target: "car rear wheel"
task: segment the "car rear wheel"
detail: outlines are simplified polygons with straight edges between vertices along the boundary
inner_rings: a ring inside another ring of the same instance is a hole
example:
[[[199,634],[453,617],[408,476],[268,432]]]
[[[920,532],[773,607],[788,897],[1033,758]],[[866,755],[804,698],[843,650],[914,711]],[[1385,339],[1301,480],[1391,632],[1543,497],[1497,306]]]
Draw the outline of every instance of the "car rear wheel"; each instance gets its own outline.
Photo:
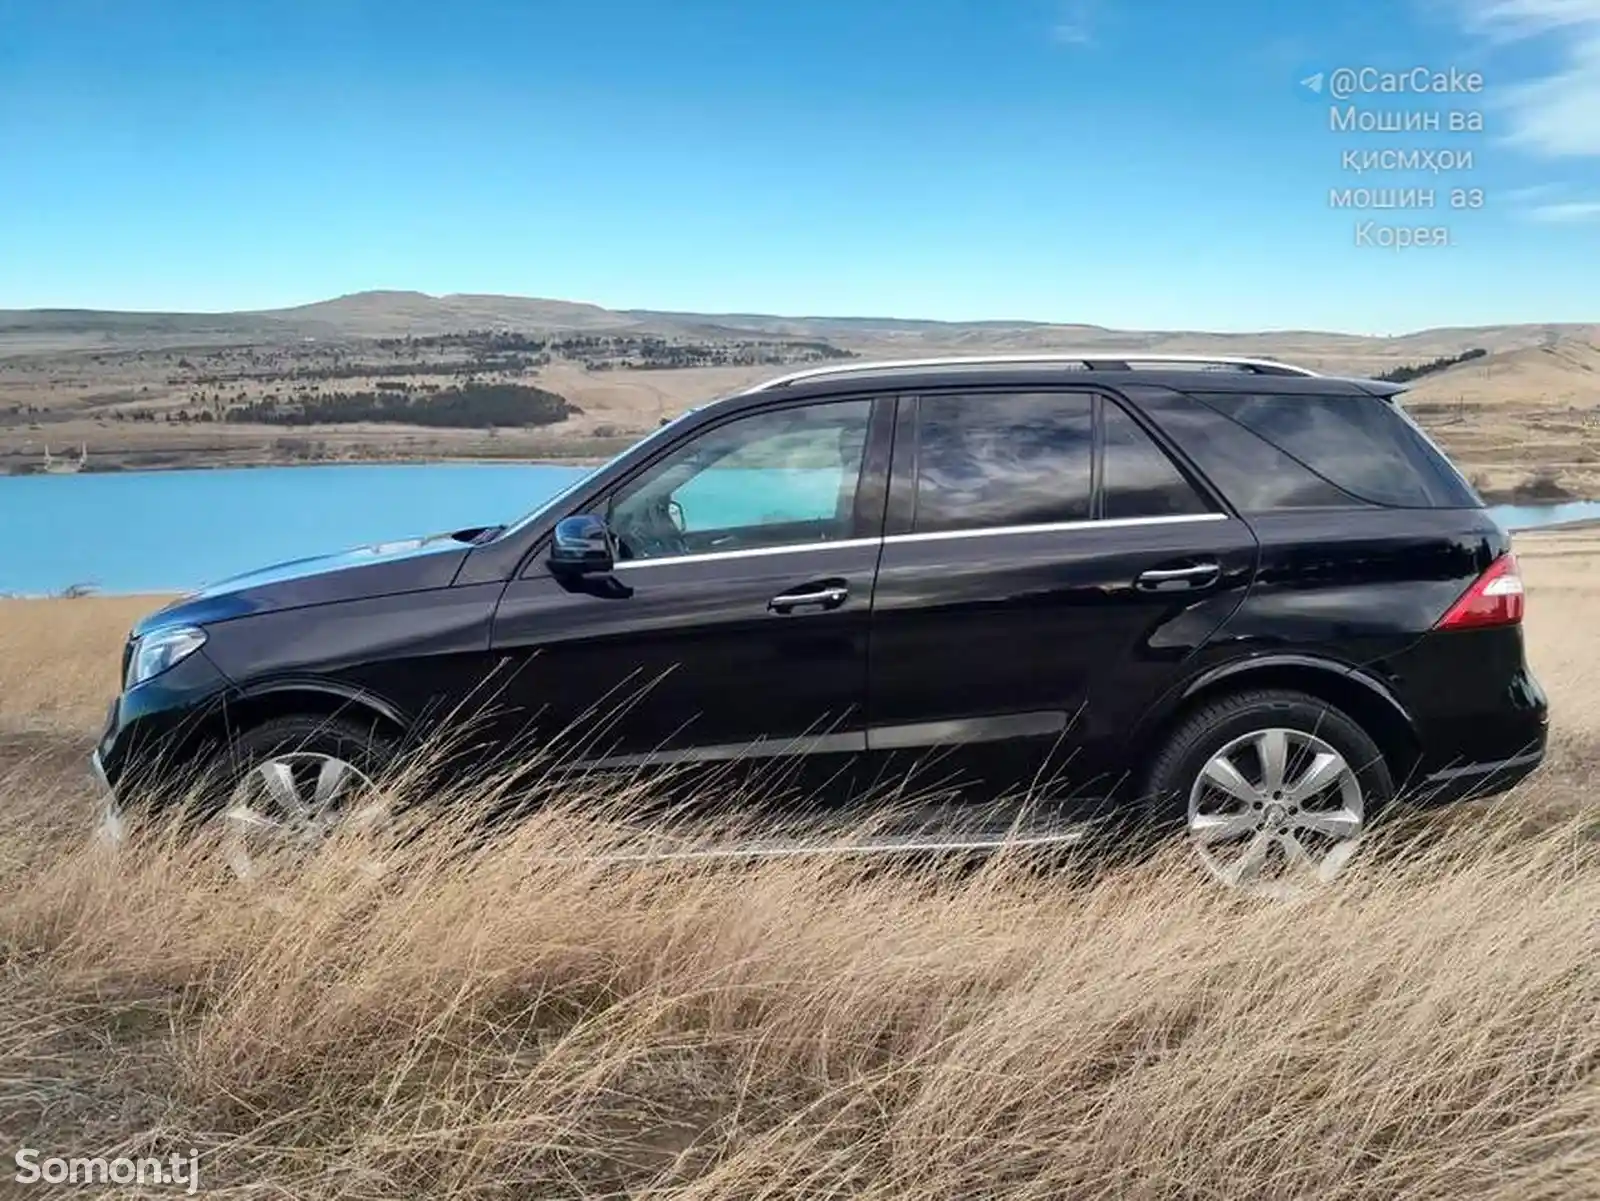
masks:
[[[310,853],[340,825],[369,826],[386,815],[385,799],[375,783],[394,758],[394,745],[376,730],[351,720],[310,715],[275,718],[248,730],[233,741],[218,762],[211,792],[217,799],[225,860],[242,880],[260,876],[269,858]]]
[[[1340,709],[1307,694],[1285,690],[1258,690],[1230,695],[1205,704],[1179,724],[1150,770],[1146,792],[1163,824],[1182,823],[1188,841],[1206,872],[1223,884],[1262,895],[1289,896],[1334,879],[1359,848],[1375,809],[1393,796],[1392,778],[1380,749],[1361,726]]]

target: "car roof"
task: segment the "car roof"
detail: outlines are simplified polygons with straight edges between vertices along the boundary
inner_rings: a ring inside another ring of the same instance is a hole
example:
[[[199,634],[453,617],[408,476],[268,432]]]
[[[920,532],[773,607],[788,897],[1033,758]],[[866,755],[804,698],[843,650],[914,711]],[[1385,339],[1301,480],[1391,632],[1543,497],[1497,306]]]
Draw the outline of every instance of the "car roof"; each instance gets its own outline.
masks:
[[[1231,357],[1162,355],[1133,352],[1093,352],[1065,354],[969,356],[881,361],[847,361],[804,370],[764,381],[713,406],[729,403],[748,404],[863,391],[1058,386],[1065,383],[1115,388],[1131,385],[1152,385],[1184,391],[1229,391],[1308,395],[1372,395],[1389,398],[1404,390],[1404,385],[1378,380],[1322,375],[1303,368],[1270,360]]]

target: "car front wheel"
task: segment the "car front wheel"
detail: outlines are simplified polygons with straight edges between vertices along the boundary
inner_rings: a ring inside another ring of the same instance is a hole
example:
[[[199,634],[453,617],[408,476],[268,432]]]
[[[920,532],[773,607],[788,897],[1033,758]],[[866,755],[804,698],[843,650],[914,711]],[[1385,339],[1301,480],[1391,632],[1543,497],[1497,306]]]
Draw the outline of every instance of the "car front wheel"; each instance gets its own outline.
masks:
[[[207,791],[215,798],[227,864],[240,878],[258,877],[269,856],[310,852],[340,824],[368,824],[382,817],[385,810],[377,780],[394,759],[394,744],[371,727],[347,719],[308,715],[274,718],[237,736],[215,763]]]

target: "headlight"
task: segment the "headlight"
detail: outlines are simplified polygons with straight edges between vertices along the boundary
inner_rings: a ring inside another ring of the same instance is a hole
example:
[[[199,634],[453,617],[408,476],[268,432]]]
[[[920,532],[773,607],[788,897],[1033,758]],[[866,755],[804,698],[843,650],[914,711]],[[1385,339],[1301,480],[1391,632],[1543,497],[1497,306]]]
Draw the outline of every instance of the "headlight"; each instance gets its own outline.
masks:
[[[205,631],[197,627],[179,626],[155,630],[139,638],[132,651],[124,687],[130,688],[147,681],[172,667],[199,649],[206,640]]]

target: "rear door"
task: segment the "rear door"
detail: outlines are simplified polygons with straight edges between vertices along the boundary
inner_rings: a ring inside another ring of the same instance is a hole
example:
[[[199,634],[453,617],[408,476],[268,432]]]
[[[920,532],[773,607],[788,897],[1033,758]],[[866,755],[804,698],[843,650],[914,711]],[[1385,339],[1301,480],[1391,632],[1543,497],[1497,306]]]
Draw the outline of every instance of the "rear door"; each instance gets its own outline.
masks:
[[[1176,676],[1180,666],[1237,608],[1253,576],[1257,547],[1249,528],[1176,464],[1139,419],[1109,396],[1088,389],[936,393],[902,400],[898,418],[886,535],[873,604],[869,675],[869,747],[882,771],[914,766],[923,789],[962,784],[968,797],[1025,789],[1041,796],[1093,795],[1111,787],[1122,737]]]

